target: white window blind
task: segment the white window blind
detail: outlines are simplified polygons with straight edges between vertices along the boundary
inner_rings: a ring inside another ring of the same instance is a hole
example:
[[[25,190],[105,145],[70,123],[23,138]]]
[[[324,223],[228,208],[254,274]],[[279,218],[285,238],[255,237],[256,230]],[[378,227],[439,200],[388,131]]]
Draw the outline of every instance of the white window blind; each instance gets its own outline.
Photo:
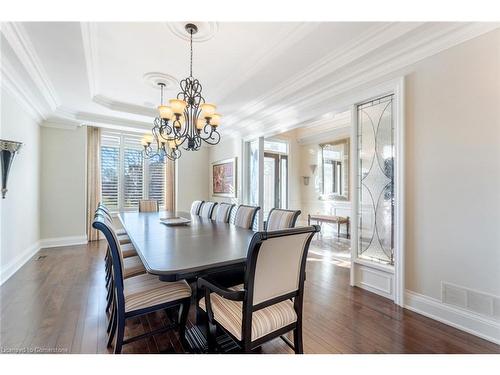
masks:
[[[101,136],[101,177],[102,201],[110,210],[118,210],[119,192],[120,148],[120,142],[121,138],[119,135],[107,134],[103,133]]]
[[[110,209],[115,211],[122,210],[133,210],[138,208],[139,199],[153,199],[158,200],[161,207],[164,203],[165,181],[166,167],[163,163],[142,158],[141,136],[125,133],[103,131],[101,138],[101,164],[102,186],[102,201]]]

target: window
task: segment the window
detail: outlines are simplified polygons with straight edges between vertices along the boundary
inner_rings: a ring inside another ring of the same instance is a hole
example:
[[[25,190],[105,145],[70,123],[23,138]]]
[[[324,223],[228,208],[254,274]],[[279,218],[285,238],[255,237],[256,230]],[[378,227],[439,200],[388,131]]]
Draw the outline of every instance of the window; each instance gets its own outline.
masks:
[[[110,209],[114,211],[123,210],[132,210],[137,208],[140,199],[158,199],[160,207],[164,205],[166,166],[158,160],[146,159],[142,158],[141,136],[126,133],[110,132],[103,132],[101,138],[101,166],[102,202]]]
[[[320,145],[321,149],[322,167],[322,189],[323,199],[334,199],[343,196],[347,198],[348,196],[348,167],[347,163],[348,153],[348,140],[343,140],[335,142]]]

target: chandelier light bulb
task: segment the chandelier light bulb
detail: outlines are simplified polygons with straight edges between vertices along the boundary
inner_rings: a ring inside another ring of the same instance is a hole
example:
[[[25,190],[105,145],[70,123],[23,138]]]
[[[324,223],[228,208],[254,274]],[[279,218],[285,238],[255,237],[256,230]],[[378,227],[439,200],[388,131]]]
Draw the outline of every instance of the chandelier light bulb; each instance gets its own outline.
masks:
[[[203,117],[208,118],[213,117],[211,116],[215,113],[216,107],[214,104],[208,103],[204,103],[206,104],[202,104],[201,107],[203,113]]]
[[[214,113],[211,118],[210,121],[210,125],[214,126],[215,127],[219,126],[220,124],[221,115],[217,113]]]
[[[171,107],[169,106],[162,105],[158,106],[158,111],[161,118],[166,120],[170,120],[173,116],[173,112]]]
[[[187,106],[187,102],[183,101],[185,100],[177,99],[170,99],[169,102],[172,110],[174,114],[178,115],[183,114],[185,109]]]

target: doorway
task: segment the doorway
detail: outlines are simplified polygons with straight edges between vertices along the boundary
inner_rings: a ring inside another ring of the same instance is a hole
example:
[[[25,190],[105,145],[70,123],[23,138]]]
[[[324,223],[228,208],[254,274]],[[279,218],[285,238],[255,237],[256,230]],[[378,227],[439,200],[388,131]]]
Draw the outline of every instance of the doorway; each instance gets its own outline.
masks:
[[[288,175],[288,155],[266,152],[264,154],[264,217],[267,217],[272,208],[280,208],[287,209],[288,193],[287,185]]]

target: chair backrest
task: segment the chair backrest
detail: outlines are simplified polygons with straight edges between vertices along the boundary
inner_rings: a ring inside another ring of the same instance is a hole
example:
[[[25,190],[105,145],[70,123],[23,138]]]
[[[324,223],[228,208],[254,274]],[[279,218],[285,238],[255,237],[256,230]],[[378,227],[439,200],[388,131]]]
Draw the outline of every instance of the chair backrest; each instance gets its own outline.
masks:
[[[260,210],[260,207],[256,206],[240,205],[237,210],[234,221],[234,225],[247,229],[252,229],[258,210]]]
[[[99,212],[98,211],[102,212],[111,223],[113,222],[111,214],[108,208],[101,202],[98,203],[95,213]]]
[[[193,201],[190,212],[193,215],[199,215],[200,209],[202,205],[205,202],[202,200],[196,200],[198,201]]]
[[[294,210],[278,209],[274,208],[270,211],[266,225],[266,230],[271,231],[290,228],[294,228],[298,217],[302,212],[299,210]]]
[[[247,299],[247,304],[255,307],[259,305],[265,307],[288,299],[297,297],[302,298],[307,254],[310,242],[315,233],[321,230],[319,226],[309,226],[269,232],[256,232],[250,244],[248,253],[245,280],[245,288],[248,292]]]
[[[219,203],[216,209],[214,210],[213,219],[217,221],[218,222],[225,223],[229,223],[231,212],[235,204],[223,203]]]
[[[123,259],[119,241],[110,221],[105,213],[102,209],[97,208],[92,226],[96,229],[103,233],[108,243],[112,259],[113,279],[117,294],[117,301],[120,307],[124,308],[123,283]]]
[[[199,214],[199,216],[206,218],[212,218],[212,214],[217,204],[217,202],[204,202],[201,207]]]
[[[146,199],[141,199],[143,200],[139,200],[139,212],[158,212],[159,210],[158,200]]]

